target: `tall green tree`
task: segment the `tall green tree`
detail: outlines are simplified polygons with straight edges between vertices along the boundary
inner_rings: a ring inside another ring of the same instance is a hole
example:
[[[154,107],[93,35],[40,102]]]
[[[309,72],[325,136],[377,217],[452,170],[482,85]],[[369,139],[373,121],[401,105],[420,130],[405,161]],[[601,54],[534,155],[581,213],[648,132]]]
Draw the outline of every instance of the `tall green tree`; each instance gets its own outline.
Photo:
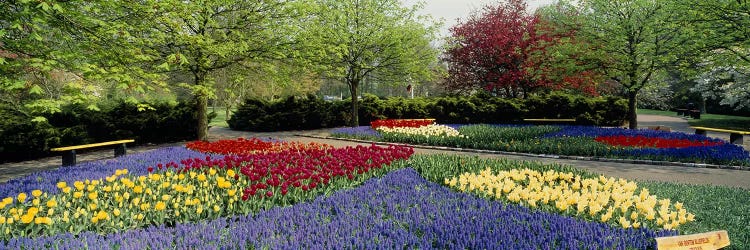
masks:
[[[364,78],[392,82],[403,82],[405,88],[409,83],[433,76],[430,67],[438,60],[438,51],[430,43],[435,40],[436,27],[431,19],[415,14],[421,4],[410,8],[403,7],[399,0],[313,0],[314,14],[306,21],[308,25],[304,32],[304,37],[311,43],[308,58],[309,62],[319,66],[325,76],[343,81],[347,84],[352,97],[352,115],[351,126],[358,126],[358,89]]]
[[[750,28],[750,1],[726,0],[702,1],[694,0],[682,1],[683,8],[687,10],[685,17],[699,32],[704,46],[702,59],[699,65],[697,74],[692,75],[697,84],[693,85],[692,92],[701,95],[704,99],[716,99],[720,104],[732,106],[738,109],[750,107],[750,69]]]
[[[81,32],[71,27],[69,20],[77,20],[81,22],[89,22],[94,18],[82,16],[80,12],[71,11],[71,7],[81,1],[18,1],[0,1],[0,53],[0,106],[27,117],[37,117],[41,118],[40,114],[59,112],[61,106],[67,103],[88,103],[95,98],[96,86],[84,80],[77,69],[86,63],[86,56],[78,51],[82,48],[86,48],[80,36]]]
[[[677,1],[665,0],[591,0],[580,2],[575,8],[578,15],[558,16],[553,19],[566,26],[577,29],[577,36],[595,45],[592,47],[606,55],[599,64],[604,73],[611,79],[622,85],[629,104],[628,119],[630,128],[637,128],[637,96],[642,89],[652,83],[653,78],[657,72],[670,68],[689,58],[690,53],[697,45],[689,26],[681,16],[685,14],[684,10],[678,5]]]
[[[273,60],[285,60],[295,43],[294,35],[289,28],[297,12],[296,5],[284,0],[261,1],[243,0],[239,1],[219,0],[185,1],[150,1],[119,1],[120,6],[137,13],[147,13],[143,23],[131,23],[123,28],[133,27],[137,29],[127,31],[126,39],[139,46],[144,59],[141,63],[148,71],[166,74],[181,74],[189,76],[189,80],[178,84],[189,89],[197,102],[196,111],[198,118],[197,140],[207,140],[207,100],[215,94],[214,80],[211,73],[233,66],[246,66]]]

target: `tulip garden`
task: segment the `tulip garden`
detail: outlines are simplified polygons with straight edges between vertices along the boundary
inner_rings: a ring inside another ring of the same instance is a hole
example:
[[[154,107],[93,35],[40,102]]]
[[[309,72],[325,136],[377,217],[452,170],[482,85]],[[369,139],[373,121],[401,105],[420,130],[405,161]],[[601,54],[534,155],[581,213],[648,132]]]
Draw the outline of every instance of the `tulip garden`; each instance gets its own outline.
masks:
[[[460,156],[432,155],[413,155],[414,149],[404,146],[363,146],[336,148],[323,144],[240,138],[213,142],[191,142],[182,147],[167,147],[147,152],[35,173],[0,185],[0,248],[19,249],[279,249],[398,248],[483,249],[654,249],[656,237],[727,229],[737,250],[750,246],[746,213],[750,205],[736,200],[750,200],[750,192],[741,189],[661,183],[641,183],[595,175],[568,166]],[[436,136],[455,127],[432,125],[422,128]],[[410,132],[381,132],[382,139],[390,134]],[[715,205],[722,205],[722,214],[715,213]],[[559,130],[554,133],[572,133],[577,130]]]
[[[750,167],[750,153],[742,147],[722,140],[694,134],[639,129],[633,130],[618,128],[607,128],[588,126],[558,126],[546,125],[542,126],[520,125],[489,125],[485,124],[471,125],[454,124],[444,125],[433,124],[431,120],[419,119],[420,123],[410,123],[396,119],[376,121],[370,126],[334,129],[330,134],[335,137],[401,143],[514,152],[550,155],[581,156],[599,158],[631,159],[720,165],[744,168]]]

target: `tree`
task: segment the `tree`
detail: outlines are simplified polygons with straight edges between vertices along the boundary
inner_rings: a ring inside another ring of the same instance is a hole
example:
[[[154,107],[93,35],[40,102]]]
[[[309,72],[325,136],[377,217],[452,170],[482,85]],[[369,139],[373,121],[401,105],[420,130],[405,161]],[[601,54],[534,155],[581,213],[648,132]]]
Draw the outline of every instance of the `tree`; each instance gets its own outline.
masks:
[[[725,0],[705,1],[688,0],[682,2],[683,8],[687,10],[685,19],[695,26],[701,36],[703,56],[698,68],[700,72],[693,77],[697,83],[691,88],[692,92],[701,95],[704,99],[716,99],[720,104],[732,106],[739,110],[745,107],[750,107],[750,82],[748,77],[750,65],[750,30],[746,27],[750,27],[750,4],[746,1]]]
[[[717,67],[705,73],[698,78],[698,83],[690,90],[701,94],[703,98],[710,99],[720,99],[719,104],[731,106],[738,110],[745,108],[750,108],[750,69],[746,67],[736,66],[727,66],[725,67]]]
[[[562,69],[552,68],[553,64],[547,51],[548,47],[560,43],[571,42],[569,31],[558,33],[545,26],[540,16],[526,11],[527,6],[524,0],[513,0],[495,5],[487,5],[481,11],[473,13],[467,20],[451,28],[452,38],[448,46],[445,59],[449,67],[448,88],[457,91],[472,91],[478,88],[483,88],[495,94],[512,97],[525,97],[536,90],[556,88],[573,88],[586,89],[589,82],[571,77],[580,76],[579,71],[569,72]]]
[[[197,140],[206,140],[208,124],[207,115],[207,102],[215,93],[214,80],[211,73],[233,66],[240,66],[272,60],[284,60],[296,42],[290,28],[292,17],[296,16],[296,6],[284,0],[266,1],[229,1],[223,0],[183,1],[173,0],[171,1],[151,1],[141,2],[119,1],[118,6],[123,9],[145,15],[143,20],[132,20],[121,27],[125,30],[120,35],[132,44],[138,45],[134,50],[134,54],[139,56],[139,64],[147,71],[167,75],[181,74],[189,76],[189,80],[178,85],[190,90],[197,102],[196,111],[198,117],[197,132]]]
[[[475,12],[465,21],[451,28],[451,35],[453,39],[450,43],[445,58],[449,66],[449,72],[448,89],[468,91],[481,87],[491,92],[507,96],[519,97],[545,84],[543,81],[534,80],[532,75],[524,69],[530,52],[534,49],[534,45],[543,37],[537,36],[535,26],[539,21],[538,16],[527,14],[526,9],[526,3],[522,0],[514,0],[494,5],[486,5],[481,12]]]
[[[673,1],[637,0],[620,0],[616,1],[602,0],[582,1],[577,9],[580,15],[568,17],[558,16],[557,21],[563,20],[565,27],[578,27],[578,36],[585,39],[592,44],[605,55],[600,65],[607,76],[622,85],[629,102],[629,108],[628,115],[630,128],[637,128],[637,117],[636,113],[638,93],[647,85],[652,84],[651,80],[657,72],[674,66],[682,60],[689,58],[689,51],[694,50],[693,38],[687,24],[679,17],[685,13]]]
[[[402,7],[399,0],[314,0],[314,14],[307,21],[308,26],[304,33],[305,38],[312,43],[311,49],[306,50],[309,62],[320,67],[321,72],[327,77],[339,79],[347,84],[352,97],[352,126],[358,126],[358,89],[364,78],[395,82],[417,81],[431,76],[430,65],[437,61],[437,51],[429,43],[434,40],[436,27],[422,22],[430,22],[428,18],[415,15],[418,5],[410,9]]]
[[[250,65],[244,65],[247,67],[233,67],[227,68],[217,71],[212,74],[216,82],[216,97],[215,101],[224,108],[225,116],[228,121],[231,117],[230,114],[231,110],[248,98],[261,99],[271,101],[290,96],[305,96],[318,90],[322,81],[307,69],[298,65],[281,62],[272,63],[258,64],[254,67],[250,67]]]
[[[4,10],[0,14],[0,106],[14,111],[27,117],[44,120],[41,114],[59,112],[62,105],[69,103],[90,103],[97,98],[97,86],[85,80],[79,68],[88,62],[85,53],[79,53],[82,48],[86,48],[86,42],[67,20],[77,20],[81,22],[92,22],[95,18],[82,15],[73,8],[82,1],[1,1],[0,9]],[[90,105],[90,109],[96,109],[96,105]]]

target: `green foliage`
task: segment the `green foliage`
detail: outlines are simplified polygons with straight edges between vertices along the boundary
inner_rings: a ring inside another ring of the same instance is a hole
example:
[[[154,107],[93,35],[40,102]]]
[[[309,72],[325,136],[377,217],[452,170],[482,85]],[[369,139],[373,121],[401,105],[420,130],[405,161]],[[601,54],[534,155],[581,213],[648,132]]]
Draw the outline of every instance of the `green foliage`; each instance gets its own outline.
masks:
[[[255,131],[307,130],[334,126],[343,122],[342,120],[336,120],[333,114],[339,114],[344,111],[335,112],[333,105],[313,96],[309,96],[304,98],[289,97],[283,100],[275,102],[269,102],[250,99],[246,100],[244,104],[240,106],[233,116],[227,122],[231,129],[239,130],[242,128]],[[339,104],[339,108],[344,107]]]
[[[380,99],[372,95],[365,95],[359,106],[359,126],[369,126],[371,121],[381,119],[434,118],[438,124],[467,124],[486,123],[491,124],[506,123],[521,123],[523,118],[576,118],[578,124],[609,126],[620,126],[625,118],[626,100],[610,97],[588,97],[554,92],[550,94],[527,99],[507,99],[480,94],[468,97],[463,96],[407,99],[399,98]],[[346,111],[352,100],[325,102],[309,95],[306,99],[290,98],[277,102],[267,102],[248,98],[238,109],[229,121],[230,128],[237,130],[260,131],[278,131],[345,126],[351,119]]]
[[[654,84],[655,76],[670,68],[678,68],[682,64],[689,64],[697,59],[692,53],[702,45],[692,28],[682,17],[685,13],[677,1],[659,1],[643,0],[623,1],[593,0],[580,2],[575,5],[563,1],[557,8],[549,8],[545,14],[548,20],[558,27],[564,27],[575,34],[578,38],[584,41],[583,45],[593,45],[591,50],[601,55],[597,64],[608,77],[621,85],[629,100],[628,116],[630,128],[637,128],[636,104],[638,95],[644,87]],[[578,58],[574,55],[569,56],[573,58]]]
[[[0,111],[0,138],[4,138],[0,142],[0,162],[11,161],[40,157],[45,155],[51,147],[58,145],[63,137],[73,132],[69,130],[58,130],[45,121],[33,122],[26,116],[3,107]]]
[[[679,201],[684,203],[686,209],[695,214],[696,222],[688,223],[680,227],[681,234],[688,234],[701,233],[719,230],[727,230],[731,241],[731,245],[724,249],[746,249],[750,248],[750,227],[748,215],[750,208],[750,203],[741,201],[750,200],[750,190],[717,186],[680,184],[676,183],[645,182],[638,185],[649,189],[652,193],[664,198],[668,198],[674,201]]]
[[[411,9],[402,7],[402,1],[392,0],[313,0],[311,5],[312,13],[304,28],[300,31],[310,48],[302,51],[303,56],[326,77],[341,80],[348,85],[353,100],[351,109],[353,113],[351,123],[358,124],[358,87],[366,79],[376,79],[383,82],[406,82],[419,81],[433,77],[434,73],[431,66],[437,64],[438,52],[430,43],[435,39],[437,27],[429,17],[419,16],[417,12],[421,5],[417,5]]]
[[[46,121],[34,122],[30,119],[20,114],[3,109],[0,113],[2,120],[0,124],[0,134],[4,140],[0,141],[0,154],[2,161],[17,161],[51,155],[50,148],[132,138],[136,144],[161,143],[193,139],[196,129],[192,122],[196,120],[194,116],[194,103],[189,102],[172,105],[163,103],[151,104],[152,109],[146,110],[139,110],[138,105],[122,102],[110,107],[106,107],[101,111],[92,110],[82,105],[73,105],[65,106],[61,112],[46,116]]]

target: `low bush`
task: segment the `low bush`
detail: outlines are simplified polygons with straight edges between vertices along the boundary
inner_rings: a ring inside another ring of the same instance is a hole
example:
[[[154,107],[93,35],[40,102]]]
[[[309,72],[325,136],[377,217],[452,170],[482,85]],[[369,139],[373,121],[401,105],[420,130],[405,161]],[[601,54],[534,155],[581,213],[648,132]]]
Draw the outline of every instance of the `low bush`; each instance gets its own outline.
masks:
[[[123,139],[135,139],[135,144],[160,143],[189,140],[194,138],[197,132],[195,125],[197,121],[194,115],[194,102],[185,102],[174,105],[163,103],[150,105],[154,109],[141,110],[134,104],[120,103],[107,107],[102,107],[101,111],[90,110],[81,105],[73,105],[64,107],[62,112],[46,116],[47,121],[32,121],[29,116],[13,112],[9,109],[3,109],[0,113],[0,135],[3,139],[0,143],[0,162],[10,162],[50,156],[50,148]]]
[[[407,99],[399,97],[395,98],[381,99],[373,95],[366,94],[361,98],[358,110],[359,125],[369,125],[373,121],[383,119],[416,119],[431,118],[442,124],[493,123],[521,123],[524,118],[576,118],[579,125],[619,126],[624,122],[627,106],[626,100],[612,97],[588,97],[559,93],[555,93],[523,99],[508,99],[490,96],[484,92],[471,96],[454,96]],[[256,131],[276,131],[310,129],[345,126],[351,121],[350,100],[326,102],[312,95],[305,98],[292,97],[276,102],[267,102],[249,99],[243,104],[229,121],[229,127],[235,130]]]

